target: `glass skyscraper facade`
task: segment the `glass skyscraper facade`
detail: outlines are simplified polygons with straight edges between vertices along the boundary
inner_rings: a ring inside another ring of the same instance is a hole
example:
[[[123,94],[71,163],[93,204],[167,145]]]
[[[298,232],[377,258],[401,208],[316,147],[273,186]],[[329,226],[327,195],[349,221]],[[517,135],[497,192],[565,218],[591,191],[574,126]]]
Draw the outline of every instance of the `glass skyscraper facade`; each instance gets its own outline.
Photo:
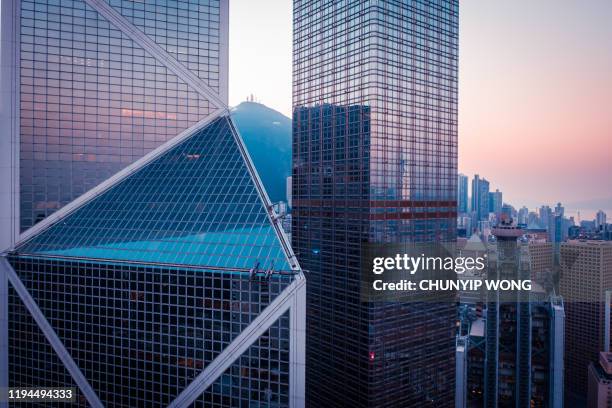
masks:
[[[467,213],[469,205],[468,196],[469,198],[468,189],[468,177],[463,174],[458,174],[457,185],[457,190],[458,192],[457,197],[458,213]]]
[[[31,229],[0,264],[1,279],[8,277],[8,351],[8,374],[9,387],[78,387],[77,404],[87,406],[132,407],[198,406],[203,407],[253,406],[298,407],[304,405],[304,278],[241,140],[227,113],[220,113],[189,134],[180,136],[118,174],[109,184],[103,184]],[[80,372],[69,371],[68,355]]]
[[[471,384],[468,399],[473,406],[482,406],[487,408],[534,407],[562,407],[563,395],[563,385],[564,312],[563,299],[540,288],[534,288],[533,291],[511,291],[491,290],[486,293],[486,312],[484,340],[484,358],[476,363],[473,378],[481,375],[480,384]],[[492,281],[510,280],[525,281],[531,278],[531,267],[528,242],[522,239],[523,230],[513,225],[512,218],[506,218],[491,231],[497,240],[488,253],[488,279]],[[483,344],[477,340],[470,345]]]
[[[19,29],[17,57],[18,71],[19,141],[19,225],[22,232],[147,153],[207,116],[214,108],[207,97],[203,95],[185,78],[166,64],[167,58],[172,58],[206,85],[227,103],[227,22],[228,6],[226,0],[202,0],[137,2],[124,0],[23,0],[14,4],[19,20]],[[136,40],[134,32],[145,38],[144,42]]]
[[[489,206],[489,182],[485,179],[476,174],[472,180],[471,187],[471,210],[475,215],[477,221],[488,220]]]
[[[458,1],[342,1],[294,0],[292,234],[293,246],[304,269],[309,271],[307,333],[307,403],[311,406],[389,406],[451,406],[453,402],[455,303],[363,303],[360,298],[362,259],[366,246],[389,243],[452,242],[456,238]]]

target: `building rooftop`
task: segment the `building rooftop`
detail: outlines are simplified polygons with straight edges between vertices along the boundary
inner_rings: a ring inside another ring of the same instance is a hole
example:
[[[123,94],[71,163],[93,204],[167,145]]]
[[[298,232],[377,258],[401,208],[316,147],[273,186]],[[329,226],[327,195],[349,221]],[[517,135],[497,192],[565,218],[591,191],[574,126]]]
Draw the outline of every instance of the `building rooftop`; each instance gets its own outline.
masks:
[[[564,245],[580,246],[597,247],[612,247],[612,241],[595,240],[583,239],[578,239],[574,240],[569,240],[561,244]]]
[[[244,153],[240,138],[228,116],[222,115],[161,152],[106,188],[91,195],[89,199],[70,211],[60,209],[54,222],[44,221],[48,224],[29,239],[17,245],[15,253],[25,255],[99,259],[111,261],[130,261],[229,269],[234,270],[247,269],[289,271],[295,269],[296,263],[288,258],[281,234],[272,219],[267,198],[257,187],[258,178]]]

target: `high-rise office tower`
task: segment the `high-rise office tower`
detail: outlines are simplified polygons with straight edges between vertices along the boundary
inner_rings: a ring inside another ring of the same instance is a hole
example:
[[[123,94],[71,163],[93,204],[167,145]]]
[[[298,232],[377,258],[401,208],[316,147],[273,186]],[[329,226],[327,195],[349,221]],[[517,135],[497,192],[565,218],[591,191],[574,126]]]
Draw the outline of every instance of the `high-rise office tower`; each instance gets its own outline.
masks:
[[[531,275],[531,279],[542,284],[552,284],[553,274],[552,275],[553,267],[553,244],[543,239],[534,239],[528,242]]]
[[[467,213],[469,205],[468,198],[468,177],[463,174],[459,174],[457,178],[457,209],[458,213]]]
[[[510,205],[508,204],[504,204],[501,211],[500,220],[504,218],[505,218],[509,219],[514,218],[514,214],[516,213],[515,209]]]
[[[245,406],[304,407],[305,334],[305,279],[243,143],[225,109],[221,110],[156,149],[28,230],[6,257],[0,257],[1,308],[0,329],[0,387],[74,387],[78,406],[103,407],[230,407]]]
[[[552,216],[552,212],[551,208],[547,205],[540,207],[539,212],[540,227],[548,229],[550,221],[550,219]]]
[[[558,202],[554,209],[554,215],[563,217],[564,215],[564,208],[560,202]]]
[[[523,206],[518,211],[518,219],[517,221],[518,225],[525,227],[527,226],[528,220],[529,209],[527,207]]]
[[[605,350],[605,292],[612,289],[612,242],[602,241],[574,240],[560,244],[560,265],[561,269],[560,284],[560,293],[566,301],[566,370],[568,374],[565,379],[566,389],[571,393],[583,396],[587,393],[587,370],[590,363],[598,360],[599,351]]]
[[[475,213],[477,221],[488,220],[489,208],[489,182],[485,179],[476,174],[472,180],[471,201],[471,211]]]
[[[564,307],[563,302],[559,297],[546,295],[543,291],[496,291],[490,290],[487,295],[484,342],[476,340],[475,343],[484,348],[484,382],[482,386],[483,406],[487,408],[505,408],[515,407],[528,408],[533,406],[561,408],[563,399],[563,357]],[[501,222],[492,232],[497,241],[494,249],[488,257],[488,280],[529,280],[532,276],[529,247],[528,243],[518,241],[523,231],[512,224],[509,219],[504,217]]]
[[[563,343],[564,305],[560,298],[543,296],[539,299],[530,301],[530,312],[531,334],[521,333],[527,338],[526,349],[521,351],[520,360],[513,343],[509,348],[507,343],[510,332],[501,332],[497,364],[491,364],[490,356],[487,352],[487,328],[488,320],[478,316],[470,323],[466,334],[458,337],[458,349],[461,345],[464,350],[457,350],[459,355],[465,359],[456,361],[457,369],[466,366],[466,373],[462,376],[458,375],[457,382],[462,381],[461,385],[457,384],[456,400],[461,402],[456,408],[492,406],[502,408],[529,407],[548,407],[563,408]],[[521,391],[532,398],[524,398],[517,403],[518,390],[515,382],[518,370],[525,374],[529,373],[528,377],[519,379],[525,390]],[[502,330],[508,330],[512,325],[512,319],[501,323]],[[506,315],[509,319],[516,315],[513,312]],[[512,310],[505,308],[506,314]]]
[[[607,217],[605,212],[601,210],[600,210],[596,213],[595,224],[595,228],[597,231],[602,230],[606,227]]]
[[[10,246],[20,232],[30,227],[163,143],[204,118],[214,110],[213,98],[227,103],[228,0],[194,0],[175,2],[142,2],[123,0],[2,0],[2,55],[0,132],[3,145],[0,151],[3,174],[0,209],[2,213],[0,249]]]
[[[534,211],[530,211],[528,214],[527,224],[527,228],[530,229],[539,229],[539,219],[538,215],[539,214]]]
[[[497,188],[495,192],[489,192],[488,209],[489,213],[494,213],[498,219],[498,222],[501,215],[501,211],[503,204],[503,197],[502,193]]]
[[[11,249],[0,262],[0,386],[75,387],[78,406],[156,407],[268,405],[301,407],[304,403],[305,289],[303,276],[257,174],[227,110],[228,0],[135,2],[119,0],[2,0],[2,54],[0,138],[2,239],[0,249]]]
[[[612,353],[608,352],[599,352],[599,360],[591,363],[588,370],[588,383],[587,408],[603,408],[612,406]]]
[[[558,266],[560,262],[560,248],[562,243],[567,240],[568,237],[569,223],[567,219],[563,217],[563,206],[560,211],[558,207],[555,210],[555,214],[549,218],[549,222],[548,233],[550,241],[553,243],[554,255],[554,262],[555,266]]]
[[[365,250],[386,243],[454,241],[456,234],[458,1],[419,1],[411,2],[294,0],[293,101],[293,208],[292,243],[302,266],[309,271],[307,342],[307,403],[313,407],[452,406],[454,388],[454,324],[456,312],[454,302],[423,304],[361,302],[360,290]]]

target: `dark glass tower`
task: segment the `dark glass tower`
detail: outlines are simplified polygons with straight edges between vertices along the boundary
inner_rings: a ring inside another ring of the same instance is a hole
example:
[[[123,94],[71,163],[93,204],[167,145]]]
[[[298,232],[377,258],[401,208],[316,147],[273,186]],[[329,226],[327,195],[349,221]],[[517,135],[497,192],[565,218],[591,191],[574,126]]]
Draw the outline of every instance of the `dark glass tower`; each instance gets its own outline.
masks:
[[[458,1],[350,1],[294,0],[293,155],[293,245],[302,266],[308,271],[307,362],[307,403],[313,407],[452,406],[453,400],[455,303],[374,304],[360,302],[362,257],[367,246],[387,243],[454,242],[456,233]]]
[[[486,292],[486,319],[482,322],[486,330],[474,336],[470,329],[470,348],[475,349],[469,362],[468,372],[471,377],[460,392],[465,392],[469,401],[468,406],[480,406],[489,408],[538,407],[559,407],[563,405],[564,341],[564,308],[563,299],[538,287],[535,282],[531,291],[514,291],[492,290]],[[492,245],[488,254],[487,279],[498,281],[505,280],[522,281],[529,280],[531,276],[529,242],[522,238],[524,231],[514,225],[511,217],[503,216],[500,222],[492,231],[497,243]]]

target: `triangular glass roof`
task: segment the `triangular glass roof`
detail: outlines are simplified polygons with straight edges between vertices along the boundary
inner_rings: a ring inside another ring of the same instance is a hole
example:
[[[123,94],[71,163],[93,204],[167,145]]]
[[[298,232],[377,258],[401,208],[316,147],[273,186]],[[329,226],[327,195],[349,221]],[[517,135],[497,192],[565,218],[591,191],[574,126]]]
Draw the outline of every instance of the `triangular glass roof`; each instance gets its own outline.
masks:
[[[290,270],[287,257],[269,217],[239,148],[235,131],[228,116],[221,116],[143,166],[16,248],[17,253],[161,263],[208,267],[251,268],[259,263],[260,269]]]

